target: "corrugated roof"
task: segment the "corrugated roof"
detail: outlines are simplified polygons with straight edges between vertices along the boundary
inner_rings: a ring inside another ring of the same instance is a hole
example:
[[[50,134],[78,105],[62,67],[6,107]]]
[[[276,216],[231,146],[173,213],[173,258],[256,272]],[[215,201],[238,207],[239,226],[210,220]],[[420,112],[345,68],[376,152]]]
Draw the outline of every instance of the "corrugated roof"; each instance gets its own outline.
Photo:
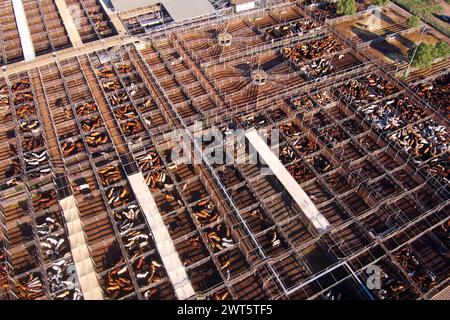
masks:
[[[210,14],[215,12],[215,9],[212,5],[208,0],[188,0],[190,1],[182,0],[167,0],[161,2],[165,8],[175,22],[199,17],[205,15]]]
[[[151,6],[159,3],[163,5],[175,22],[195,18],[215,12],[215,9],[211,3],[207,0],[110,0],[116,11],[123,12]]]
[[[237,5],[246,3],[255,2],[255,0],[231,0],[230,3],[234,5]]]
[[[164,2],[164,0],[111,0],[111,2],[114,8],[118,11],[122,12],[136,9],[153,5],[159,3]]]

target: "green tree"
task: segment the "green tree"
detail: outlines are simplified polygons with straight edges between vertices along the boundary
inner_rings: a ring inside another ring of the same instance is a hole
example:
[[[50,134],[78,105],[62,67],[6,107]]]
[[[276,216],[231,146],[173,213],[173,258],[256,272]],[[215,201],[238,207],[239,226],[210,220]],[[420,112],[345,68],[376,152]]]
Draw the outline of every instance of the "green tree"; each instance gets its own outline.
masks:
[[[380,5],[378,6],[384,5],[390,0],[374,0],[373,4],[376,5]]]
[[[442,12],[443,8],[441,5],[437,4],[428,4],[418,7],[417,6],[413,8],[412,12],[413,12],[418,15],[422,16],[426,16],[425,17],[430,15],[433,13],[438,13]]]
[[[436,55],[435,50],[435,46],[431,44],[426,43],[422,43],[417,47],[417,52],[415,48],[410,49],[408,53],[409,59],[413,59],[412,64],[414,67],[423,68],[423,67],[427,68],[431,67],[431,66]],[[414,56],[414,54],[415,50],[416,52]]]
[[[416,16],[412,16],[407,19],[407,25],[410,27],[416,27],[420,25],[420,18]]]
[[[356,1],[354,0],[347,0],[347,4],[345,12],[346,15],[351,15],[355,13],[356,13],[357,10],[356,5]]]
[[[339,13],[339,15],[344,13],[344,1],[346,0],[338,0],[337,4],[337,8],[336,11],[338,15]]]
[[[435,58],[446,58],[450,57],[450,47],[447,43],[442,40],[441,40],[436,44],[435,49]]]
[[[338,0],[337,4],[337,8],[336,10],[337,14],[341,14],[350,15],[356,13],[356,4],[355,0]]]

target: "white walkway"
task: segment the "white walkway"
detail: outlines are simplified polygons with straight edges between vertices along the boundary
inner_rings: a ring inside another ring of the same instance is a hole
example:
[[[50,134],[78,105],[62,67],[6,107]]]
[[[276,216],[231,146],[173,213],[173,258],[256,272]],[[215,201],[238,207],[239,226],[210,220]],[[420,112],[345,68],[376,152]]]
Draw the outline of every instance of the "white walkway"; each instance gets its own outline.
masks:
[[[79,47],[83,45],[83,43],[77,29],[76,21],[74,21],[65,1],[63,0],[55,0],[55,3],[62,19],[65,29],[66,29],[71,42],[74,47]],[[74,10],[78,10],[78,7],[74,7]]]
[[[170,280],[172,283],[178,299],[183,300],[192,297],[195,293],[189,279],[176,251],[168,230],[159,212],[153,197],[148,188],[143,175],[141,172],[128,176],[128,180],[147,221],[153,235],[156,245],[158,251]]]
[[[111,10],[104,2],[104,0],[100,0],[100,3],[103,8],[108,16],[109,16],[111,22],[114,26],[119,35],[126,35],[127,33],[127,31],[121,20],[119,18],[116,12],[111,11]]]
[[[70,247],[84,299],[87,300],[103,300],[103,292],[99,284],[93,261],[90,257],[90,253],[84,233],[79,211],[76,204],[74,196],[69,196],[59,201],[62,208],[67,228]]]
[[[25,61],[29,61],[36,58],[32,39],[28,24],[24,7],[22,0],[13,0],[12,2],[17,26],[21,43],[23,53]]]
[[[258,153],[284,187],[289,193],[293,199],[299,206],[305,215],[311,222],[317,231],[320,232],[324,231],[331,226],[330,225],[326,218],[320,213],[309,197],[287,170],[281,162],[270,149],[264,140],[260,137],[255,129],[250,130],[245,135],[253,147]]]

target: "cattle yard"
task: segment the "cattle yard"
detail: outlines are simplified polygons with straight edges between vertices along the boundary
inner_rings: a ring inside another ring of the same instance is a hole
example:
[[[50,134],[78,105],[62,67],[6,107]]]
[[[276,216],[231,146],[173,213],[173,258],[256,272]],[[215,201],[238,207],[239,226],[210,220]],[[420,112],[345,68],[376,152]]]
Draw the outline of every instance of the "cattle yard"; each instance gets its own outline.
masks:
[[[381,57],[383,41],[403,52],[398,42],[413,41],[420,29],[406,26],[407,13],[391,3],[382,7],[380,16],[370,17],[366,3],[358,3],[358,12],[350,17],[337,17],[331,3],[283,2],[269,9],[265,8],[173,26],[150,33],[135,29],[139,16],[122,15],[123,23],[137,40],[112,46],[105,44],[81,53],[73,47],[52,1],[23,1],[37,56],[64,49],[67,54],[29,67],[13,67],[24,58],[12,13],[1,15],[1,46],[4,69],[0,84],[0,299],[212,299],[217,300],[240,299],[428,299],[449,285],[448,238],[450,204],[449,173],[449,74],[442,69],[450,60],[440,61],[430,70],[415,70],[403,81],[394,76],[406,68],[405,62]],[[68,6],[79,7],[81,26],[78,31],[83,44],[116,37],[116,30],[98,1],[65,0]],[[255,130],[279,130],[279,139],[268,147],[278,150],[278,159],[272,163],[260,161],[268,154],[260,149],[258,162],[251,162]],[[244,161],[225,164],[207,157],[209,142],[196,140],[198,132],[218,132],[225,139],[223,160],[239,154]],[[172,154],[182,144],[190,147],[192,154],[200,153],[201,163],[179,163]],[[380,267],[384,280],[380,289],[368,289],[366,267],[374,264]],[[300,189],[319,215],[312,218],[293,191]],[[282,168],[293,182],[287,187],[279,170],[267,175],[273,165]],[[183,129],[188,138],[181,142],[173,134],[175,129]],[[6,13],[10,11],[11,1],[1,1]],[[432,30],[429,37],[442,37]],[[376,26],[367,31],[367,23]]]
[[[64,25],[64,21],[58,10],[58,1],[48,0],[41,0],[37,1],[29,0],[22,0],[25,16],[34,50],[36,56],[40,56],[61,50],[71,48],[73,44],[67,31]],[[78,31],[82,42],[85,43],[107,38],[115,35],[116,31],[98,0],[82,1],[77,1],[67,0],[65,3],[69,13],[76,22]],[[17,25],[23,23],[20,21],[16,21],[13,1],[9,0],[5,0],[0,2],[0,7],[3,13],[1,18],[0,37],[0,54],[1,56],[0,65],[5,65],[20,61],[24,59],[24,54]]]

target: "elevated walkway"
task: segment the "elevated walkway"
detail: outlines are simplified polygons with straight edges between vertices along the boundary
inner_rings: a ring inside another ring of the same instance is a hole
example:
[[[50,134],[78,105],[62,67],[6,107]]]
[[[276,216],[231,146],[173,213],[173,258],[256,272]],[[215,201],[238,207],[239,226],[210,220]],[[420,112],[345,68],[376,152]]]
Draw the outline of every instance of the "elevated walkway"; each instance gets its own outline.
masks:
[[[62,19],[65,27],[66,29],[71,42],[74,47],[81,47],[83,44],[82,40],[78,32],[76,24],[72,17],[65,1],[63,0],[55,0],[55,3]]]
[[[36,57],[33,43],[24,7],[22,0],[13,0],[12,2],[17,26],[23,53],[25,61],[30,61],[35,59]]]
[[[77,207],[75,199],[73,195],[59,200],[63,213],[67,229],[70,247],[83,296],[84,300],[103,300],[103,292],[99,284],[93,261],[90,257],[89,247],[84,233],[79,211]]]
[[[318,232],[322,232],[326,230],[330,227],[330,223],[327,220],[318,210],[310,198],[291,175],[281,162],[270,149],[263,139],[259,135],[255,129],[248,131],[245,135],[249,142],[261,157],[284,187],[298,205],[307,218],[308,218],[314,227]]]
[[[181,300],[188,299],[195,294],[194,290],[176,251],[168,230],[159,212],[154,199],[150,192],[143,176],[141,172],[139,172],[128,176],[128,180],[147,221],[153,235],[156,245],[158,251],[170,280],[175,290],[177,298]]]

